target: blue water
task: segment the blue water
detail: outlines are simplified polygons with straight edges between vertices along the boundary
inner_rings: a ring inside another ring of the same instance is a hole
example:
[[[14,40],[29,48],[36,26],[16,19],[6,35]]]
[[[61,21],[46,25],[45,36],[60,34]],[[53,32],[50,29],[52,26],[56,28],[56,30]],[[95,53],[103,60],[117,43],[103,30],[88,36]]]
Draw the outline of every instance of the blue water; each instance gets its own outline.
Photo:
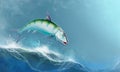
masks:
[[[120,19],[120,5],[120,1],[118,0],[64,0],[0,0],[0,52],[1,50],[0,57],[0,72],[39,72],[37,71],[45,72],[43,71],[52,72],[120,72]],[[20,36],[17,32],[17,30],[21,28],[26,24],[31,21],[35,19],[42,18],[42,19],[46,18],[47,15],[50,15],[53,22],[54,22],[61,27],[62,27],[66,34],[68,38],[68,45],[65,46],[58,42],[55,38],[51,38],[43,34],[39,33],[28,33],[26,32],[22,34],[23,38],[22,37],[19,43],[15,43],[15,40]],[[52,56],[47,53],[52,53]],[[42,46],[48,47],[47,48],[47,49],[43,47]],[[13,49],[11,53],[11,50],[8,49]],[[33,49],[39,49],[37,50],[33,51],[35,50]],[[66,60],[65,65],[64,64],[64,60],[65,62]],[[39,50],[44,49],[41,51]],[[61,57],[59,57],[60,54]],[[23,50],[26,49],[28,50]]]
[[[2,46],[0,49],[1,54],[0,57],[0,67],[1,67],[0,71],[3,72],[87,72],[88,70],[88,69],[73,60],[66,58],[68,59],[63,59],[65,58],[61,56],[57,53],[50,50],[46,47],[41,47],[37,48],[30,50],[32,49],[18,48],[14,48],[16,44],[11,44],[12,46],[11,48],[7,48],[11,46],[7,45],[9,46]],[[2,48],[3,47],[5,48]],[[41,49],[42,48],[44,49]]]

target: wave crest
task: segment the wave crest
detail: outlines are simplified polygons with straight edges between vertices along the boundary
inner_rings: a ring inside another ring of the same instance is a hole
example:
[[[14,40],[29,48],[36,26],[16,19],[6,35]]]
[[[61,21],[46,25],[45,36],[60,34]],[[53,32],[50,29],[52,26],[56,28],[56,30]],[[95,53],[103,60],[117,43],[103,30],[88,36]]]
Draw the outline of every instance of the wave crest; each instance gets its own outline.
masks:
[[[31,68],[32,69],[36,71],[43,72],[50,71],[48,72],[52,71],[51,72],[57,71],[59,72],[70,69],[72,67],[77,66],[79,70],[80,69],[84,67],[80,65],[71,58],[66,58],[59,53],[51,50],[50,51],[49,47],[44,45],[45,46],[42,46],[34,48],[27,48],[23,47],[15,42],[14,41],[10,41],[5,44],[0,45],[0,49],[2,52],[3,53],[6,55],[8,54],[19,60],[26,62]],[[76,70],[75,67],[74,69]]]

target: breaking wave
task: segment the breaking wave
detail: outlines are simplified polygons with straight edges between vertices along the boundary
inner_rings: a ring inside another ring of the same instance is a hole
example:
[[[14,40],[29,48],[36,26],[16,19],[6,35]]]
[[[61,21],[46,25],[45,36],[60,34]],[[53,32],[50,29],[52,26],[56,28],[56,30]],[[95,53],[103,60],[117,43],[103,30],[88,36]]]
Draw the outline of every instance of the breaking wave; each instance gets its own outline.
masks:
[[[68,57],[67,58],[60,54],[60,53],[50,50],[48,46],[45,45],[34,48],[30,49],[32,48],[26,48],[20,45],[13,41],[9,42],[5,44],[0,45],[0,51],[2,56],[3,53],[4,57],[11,57],[11,56],[17,59],[18,60],[23,61],[28,64],[31,69],[35,71],[42,72],[86,72],[87,70],[84,66],[78,63],[73,59]]]

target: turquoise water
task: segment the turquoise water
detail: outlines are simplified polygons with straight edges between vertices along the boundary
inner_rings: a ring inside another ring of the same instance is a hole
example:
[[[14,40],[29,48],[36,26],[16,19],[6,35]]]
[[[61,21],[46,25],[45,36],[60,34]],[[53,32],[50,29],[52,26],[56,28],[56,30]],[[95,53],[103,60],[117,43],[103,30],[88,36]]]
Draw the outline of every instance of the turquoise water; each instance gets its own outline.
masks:
[[[63,29],[67,35],[69,41],[68,45],[64,46],[60,44],[54,38],[52,39],[47,39],[46,36],[44,41],[44,37],[40,34],[33,34],[35,35],[24,33],[25,39],[21,40],[22,46],[23,44],[24,48],[30,48],[34,48],[37,44],[37,46],[41,46],[40,45],[38,41],[38,40],[42,41],[40,43],[49,46],[49,49],[59,53],[66,57],[74,59],[77,62],[81,64],[87,68],[91,70],[113,70],[117,68],[119,69],[120,53],[120,44],[119,46],[120,40],[120,19],[120,4],[119,6],[120,1],[118,0],[68,0],[18,0],[0,0],[0,41],[1,39],[0,45],[4,44],[7,40],[12,39],[16,39],[18,35],[15,31],[16,30],[22,27],[30,21],[39,18],[46,18],[47,15],[50,15],[53,22],[54,22],[63,28]]]

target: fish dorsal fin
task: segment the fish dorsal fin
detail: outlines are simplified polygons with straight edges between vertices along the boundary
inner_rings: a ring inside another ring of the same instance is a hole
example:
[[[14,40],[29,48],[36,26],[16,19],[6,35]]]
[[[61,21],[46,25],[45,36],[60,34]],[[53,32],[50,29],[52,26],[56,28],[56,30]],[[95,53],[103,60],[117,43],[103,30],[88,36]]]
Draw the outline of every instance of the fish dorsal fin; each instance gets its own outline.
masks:
[[[47,20],[51,21],[51,18],[48,14],[46,17],[46,21]]]

